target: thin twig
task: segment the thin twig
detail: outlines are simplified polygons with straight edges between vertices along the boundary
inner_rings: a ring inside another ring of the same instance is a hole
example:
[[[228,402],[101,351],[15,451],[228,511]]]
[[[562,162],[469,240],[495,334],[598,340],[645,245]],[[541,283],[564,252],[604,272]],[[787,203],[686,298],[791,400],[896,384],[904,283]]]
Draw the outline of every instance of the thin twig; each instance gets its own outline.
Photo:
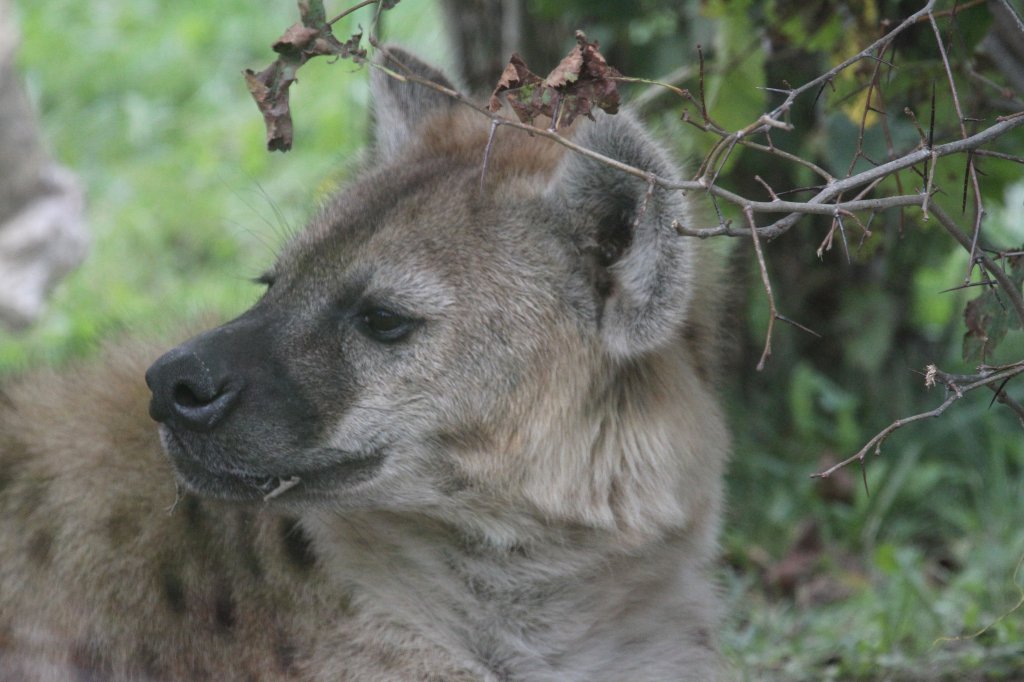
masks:
[[[631,101],[632,106],[642,109],[662,93],[671,92],[687,100],[689,96],[688,91],[675,85],[693,76],[693,68],[686,64],[666,76],[656,80],[634,77],[619,76],[608,79],[618,82],[644,84],[651,86]]]
[[[633,229],[636,230],[645,216],[650,202],[657,186],[654,174],[650,173],[646,190],[633,222]]]
[[[990,127],[967,138],[936,146],[932,150],[918,149],[892,161],[826,185],[817,195],[805,202],[754,202],[734,194],[717,186],[711,187],[709,191],[716,196],[741,206],[750,205],[756,213],[790,212],[790,215],[773,223],[758,228],[761,238],[773,239],[785,233],[798,221],[802,214],[831,214],[833,207],[840,206],[849,210],[864,210],[841,203],[828,204],[837,196],[844,192],[916,165],[933,156],[937,158],[966,151],[988,143],[1014,129],[1024,125],[1024,116],[1015,115],[1002,118]],[[876,200],[873,210],[910,205],[903,197],[894,197]],[[746,235],[746,231],[731,231],[724,228],[713,228],[698,236],[707,237],[725,234],[732,236]],[[666,189],[694,190],[692,183],[684,182],[663,184]],[[917,197],[919,204],[924,198],[923,193]],[[643,176],[642,171],[633,175]],[[819,209],[823,204],[826,209]]]
[[[1019,288],[1004,271],[986,255],[985,251],[981,248],[975,255],[975,261],[981,264],[993,279],[995,279],[1010,302],[1022,324],[1024,324],[1024,299]],[[966,249],[971,249],[971,240],[956,224],[954,220],[937,205],[932,207],[932,212],[947,232]]]
[[[812,474],[812,478],[827,478],[836,471],[856,461],[863,462],[870,450],[874,448],[876,456],[880,454],[881,445],[895,431],[909,424],[925,419],[939,416],[955,402],[961,399],[968,393],[978,388],[998,384],[1004,380],[1024,373],[1024,360],[1016,363],[987,371],[968,377],[964,384],[956,383],[957,387],[937,408],[908,417],[898,419],[877,434],[870,440],[854,455],[820,472]],[[928,375],[935,375],[931,367]]]
[[[764,348],[760,359],[756,367],[757,371],[763,371],[767,361],[771,354],[771,341],[775,321],[778,316],[767,268],[752,209],[745,207],[744,211],[749,227],[749,232],[752,238],[760,270],[763,285],[768,299],[769,309],[769,319]]]
[[[372,4],[377,4],[380,0],[363,0],[363,1],[349,8],[330,20],[326,22],[328,26],[331,26],[346,16],[365,6]]]
[[[876,211],[899,206],[920,205],[925,195],[908,195],[851,202],[831,202],[844,192],[863,186],[920,163],[926,158],[938,158],[976,148],[993,141],[1009,131],[1024,125],[1024,112],[1012,115],[998,118],[993,125],[967,138],[935,146],[932,150],[918,149],[890,162],[868,169],[850,177],[828,183],[813,197],[805,202],[768,201],[764,202],[752,201],[703,179],[672,181],[653,175],[656,185],[668,190],[702,191],[741,207],[750,207],[755,213],[790,213],[786,217],[766,226],[758,227],[760,238],[773,239],[785,233],[805,214],[832,215],[837,208],[850,211],[870,210]],[[499,120],[500,124],[546,138],[575,152],[646,181],[652,177],[649,171],[637,168],[584,147],[558,133],[501,116],[469,101],[459,92],[411,73],[401,74],[377,62],[369,62],[372,66],[399,80],[420,84],[452,98],[491,120]],[[697,233],[684,229],[682,233],[703,238],[720,235],[738,236],[747,234],[747,230],[736,231],[721,220],[718,227],[701,230]],[[785,125],[765,114],[747,129],[757,129],[771,121],[778,125]]]
[[[969,250],[968,269],[964,281],[969,283],[975,262],[974,258],[980,234],[982,220],[985,212],[983,206],[980,188],[972,155],[968,152],[965,175],[964,204],[966,199],[968,179],[973,190],[975,202],[975,216],[973,233]],[[953,74],[941,35],[933,14],[929,11],[928,16],[946,74],[953,103],[963,140],[968,137],[965,122],[965,117],[960,102]]]
[[[1024,164],[1024,157],[990,150],[978,149],[974,151],[975,156],[985,156],[1015,162],[1013,163]]]
[[[759,175],[755,175],[754,180],[763,186],[766,190],[773,201],[779,201],[779,197],[769,184],[762,179]]]
[[[828,71],[796,88],[789,91],[785,100],[770,113],[771,118],[777,118],[790,108],[793,102],[800,94],[830,82],[843,70],[874,52],[883,54],[891,41],[908,27],[918,22],[921,18],[926,16],[933,10],[936,0],[929,0],[924,7],[908,17],[885,35],[866,47],[857,54],[845,60]]]

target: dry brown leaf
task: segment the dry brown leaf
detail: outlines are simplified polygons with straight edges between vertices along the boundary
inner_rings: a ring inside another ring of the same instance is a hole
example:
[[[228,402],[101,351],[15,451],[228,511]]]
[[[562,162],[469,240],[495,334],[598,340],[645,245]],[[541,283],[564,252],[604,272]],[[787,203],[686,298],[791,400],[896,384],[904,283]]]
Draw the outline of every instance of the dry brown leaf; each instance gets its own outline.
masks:
[[[614,115],[618,111],[619,101],[616,79],[622,75],[607,63],[599,51],[599,44],[588,42],[584,33],[576,31],[577,44],[544,80],[531,72],[518,54],[513,55],[490,98],[490,111],[497,111],[501,106],[500,94],[504,93],[509,104],[522,122],[532,123],[540,115],[551,119],[553,129],[568,126],[579,116],[593,118],[592,113],[595,107]]]

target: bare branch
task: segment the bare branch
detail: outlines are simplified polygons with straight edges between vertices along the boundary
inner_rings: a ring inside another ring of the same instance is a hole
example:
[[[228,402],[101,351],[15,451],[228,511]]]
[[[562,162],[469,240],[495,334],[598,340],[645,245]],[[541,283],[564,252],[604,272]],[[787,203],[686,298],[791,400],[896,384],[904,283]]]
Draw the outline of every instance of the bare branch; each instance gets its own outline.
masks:
[[[333,25],[339,20],[365,6],[378,3],[378,0],[364,0],[349,8],[325,23],[329,26]]]
[[[805,203],[787,202],[788,206],[783,207],[781,202],[751,202],[717,187],[712,187],[708,191],[728,201],[743,206],[749,204],[755,212],[793,212],[788,217],[759,228],[760,237],[772,239],[783,234],[795,224],[803,213],[831,214],[831,209],[838,206],[848,210],[861,210],[842,203],[827,204],[844,192],[916,165],[929,158],[937,158],[967,151],[991,142],[1011,130],[1024,125],[1024,115],[1016,114],[1008,117],[1002,117],[990,127],[968,138],[936,146],[931,150],[921,148],[908,153],[897,159],[827,185],[820,192]],[[700,235],[706,237],[724,234],[739,236],[745,232],[736,233],[720,228]],[[890,202],[883,200],[878,209],[908,204],[902,200]],[[687,183],[665,184],[666,188],[693,189]],[[826,205],[826,210],[817,210],[811,207]],[[922,203],[925,195],[918,195],[918,203]]]
[[[1007,160],[1020,164],[1024,164],[1024,157],[988,150],[978,149],[974,151],[975,156],[985,156]]]
[[[918,206],[926,221],[932,216],[968,253],[968,271],[964,286],[968,286],[975,267],[980,265],[986,285],[997,285],[1024,324],[1024,296],[998,261],[1007,254],[986,251],[981,225],[985,214],[975,156],[987,156],[1024,164],[1024,157],[982,148],[1024,125],[1024,111],[982,122],[965,115],[949,58],[936,17],[955,16],[956,10],[935,12],[936,0],[929,0],[921,8],[859,52],[799,87],[765,88],[785,95],[782,103],[739,130],[727,131],[712,119],[706,102],[704,53],[698,46],[699,67],[696,74],[687,66],[670,75],[671,84],[615,76],[616,81],[649,83],[660,92],[671,91],[699,109],[699,121],[687,106],[682,120],[717,137],[693,180],[670,180],[583,147],[552,126],[548,129],[501,116],[486,107],[473,104],[456,91],[410,73],[397,73],[375,62],[371,65],[400,80],[417,83],[450,97],[489,119],[491,125],[481,172],[482,187],[497,127],[506,126],[545,138],[577,153],[645,181],[647,188],[641,213],[656,187],[671,191],[702,192],[714,203],[719,225],[698,230],[673,223],[679,234],[701,238],[722,235],[751,237],[770,312],[764,347],[756,369],[763,370],[772,352],[771,345],[776,319],[802,327],[779,314],[766,263],[763,242],[783,235],[805,215],[829,216],[832,222],[818,252],[832,247],[837,231],[849,260],[846,228],[856,224],[867,237],[872,220],[882,211],[899,208],[901,225],[906,207]],[[883,65],[893,69],[893,57],[886,58],[898,36],[913,25],[928,23],[935,39],[959,127],[959,139],[936,145],[934,85],[928,130],[923,130],[912,110],[906,110],[918,132],[920,140],[915,148],[898,153],[890,131],[883,91]],[[796,98],[808,92],[822,92],[846,69],[864,59],[874,62],[861,115],[857,143],[845,177],[837,180],[828,170],[796,155],[776,148],[770,134],[775,130],[792,130],[788,115]],[[804,202],[780,199],[796,190],[777,190],[759,176],[754,179],[769,193],[769,201],[755,201],[718,185],[719,173],[739,146],[771,155],[808,169],[823,181]],[[951,392],[937,408],[897,420],[877,434],[853,456],[814,476],[824,478],[855,460],[863,463],[872,447],[877,455],[888,436],[908,424],[939,415],[970,392],[983,386],[995,393],[993,399],[1009,407],[1024,422],[1024,408],[1006,393],[1005,383],[1024,372],[1024,360],[1000,367],[981,367],[975,375],[951,375],[930,366],[927,381],[944,385]],[[964,210],[969,193],[973,201],[972,230],[964,231],[933,199],[938,159],[965,153]],[[865,151],[865,133],[871,111],[881,115],[886,147],[885,163],[872,162]],[[721,211],[719,201],[731,203],[743,213],[746,225],[734,227]],[[897,195],[871,197],[883,180],[895,178]],[[909,170],[921,181],[914,189],[903,190],[902,172]],[[697,75],[697,96],[675,84]],[[770,224],[757,226],[758,214],[782,215]],[[872,163],[872,167],[853,173],[861,157]],[[969,135],[968,122],[984,128]],[[959,9],[982,3],[972,0]],[[857,214],[871,213],[865,222]]]
[[[961,399],[968,393],[981,387],[991,387],[1024,373],[1024,360],[1016,363],[999,367],[981,367],[978,374],[960,377],[958,381],[952,381],[945,385],[952,390],[949,395],[937,408],[908,417],[898,419],[877,434],[854,455],[820,472],[812,474],[812,478],[827,478],[836,471],[856,461],[864,462],[869,451],[874,448],[876,456],[880,454],[881,445],[895,431],[909,424],[929,418],[940,416],[955,402]],[[940,372],[932,365],[926,374],[926,385],[932,385]],[[942,374],[946,377],[954,377],[956,375]]]
[[[556,132],[503,117],[467,100],[457,91],[411,74],[399,74],[377,63],[371,65],[400,80],[415,82],[457,100],[493,121],[549,139],[573,151],[668,190],[701,191],[745,209],[749,207],[755,213],[789,213],[786,217],[768,225],[757,228],[760,238],[773,239],[785,233],[805,214],[834,215],[836,210],[851,212],[867,210],[878,211],[890,208],[915,205],[927,206],[925,193],[856,201],[835,201],[843,193],[872,183],[923,162],[975,149],[995,140],[1010,131],[1024,125],[1024,112],[997,118],[996,123],[973,135],[928,149],[919,148],[891,161],[839,180],[831,180],[813,197],[805,202],[770,201],[766,202],[752,201],[717,185],[707,179],[709,162],[713,167],[723,150],[742,143],[749,136],[771,128],[789,126],[777,119],[778,108],[736,133],[719,142],[707,159],[698,179],[685,181],[670,181],[583,147]],[[703,238],[720,235],[741,236],[748,234],[748,230],[735,230],[722,219],[718,227],[697,230],[681,229],[681,234]],[[920,16],[925,16],[924,9],[902,22],[901,27],[909,26]],[[791,92],[806,91],[806,85]],[[897,30],[886,35],[890,40]],[[930,1],[926,9],[934,5]]]
[[[837,75],[848,67],[873,53],[883,54],[892,40],[906,29],[931,13],[937,0],[930,0],[924,7],[908,17],[883,37],[872,43],[855,55],[845,60],[820,76],[811,80],[799,87],[789,91],[784,101],[769,114],[772,118],[779,118],[787,111],[798,96],[803,93],[831,82]]]
[[[980,188],[973,160],[973,155],[969,153],[967,159],[964,193],[964,203],[966,204],[967,183],[969,179],[973,191],[975,203],[975,216],[973,233],[969,250],[968,270],[965,279],[965,283],[970,281],[974,265],[974,258],[981,229],[982,220],[985,212],[983,206]],[[928,18],[933,31],[944,68],[963,140],[968,137],[964,122],[965,118],[960,102],[954,78],[938,26],[933,14],[929,11]],[[932,108],[934,116],[934,103]]]

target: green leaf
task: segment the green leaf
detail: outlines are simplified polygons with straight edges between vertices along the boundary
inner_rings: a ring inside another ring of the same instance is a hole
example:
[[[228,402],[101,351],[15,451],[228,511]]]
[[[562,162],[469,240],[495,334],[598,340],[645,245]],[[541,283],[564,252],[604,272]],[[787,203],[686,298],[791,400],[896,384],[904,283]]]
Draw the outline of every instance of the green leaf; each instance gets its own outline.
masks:
[[[719,29],[714,40],[716,63],[726,66],[724,72],[716,73],[706,79],[706,98],[710,116],[720,125],[730,131],[736,131],[755,121],[766,110],[765,85],[765,52],[760,47],[760,29],[755,26],[748,12],[730,10],[718,14]],[[709,3],[713,7],[722,3]]]

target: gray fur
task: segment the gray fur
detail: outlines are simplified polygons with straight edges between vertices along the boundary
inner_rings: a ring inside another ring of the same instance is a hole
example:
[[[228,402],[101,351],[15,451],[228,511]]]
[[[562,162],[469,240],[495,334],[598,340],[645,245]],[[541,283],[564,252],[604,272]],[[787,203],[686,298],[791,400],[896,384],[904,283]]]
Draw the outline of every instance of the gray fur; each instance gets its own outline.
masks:
[[[482,188],[480,163],[490,126],[424,89],[374,77],[377,158],[279,256],[265,297],[239,319],[189,340],[150,366],[157,353],[123,343],[78,369],[33,374],[7,382],[0,404],[0,680],[193,680],[715,680],[723,673],[715,642],[719,619],[713,572],[728,438],[711,381],[718,342],[714,277],[700,241],[674,235],[671,220],[688,220],[683,196],[649,189],[645,183],[575,156],[548,141],[500,129]],[[631,117],[604,117],[579,123],[575,139],[597,151],[672,178],[674,166]],[[383,308],[408,321],[399,340],[384,342],[367,327],[370,314]],[[417,73],[431,70],[402,53]]]
[[[614,254],[614,262],[610,265],[611,289],[602,317],[605,338],[611,351],[623,357],[642,354],[671,341],[685,321],[693,287],[695,250],[692,244],[678,237],[672,221],[689,224],[689,207],[684,195],[652,186],[643,180],[588,157],[568,154],[557,173],[552,192],[578,226],[582,240],[594,242],[614,236],[593,234],[594,228],[607,218],[614,219],[614,229],[632,232],[629,246],[621,253]],[[628,113],[612,117],[598,110],[596,124],[584,127],[576,141],[583,146],[601,154],[672,181],[680,179],[672,164]]]
[[[436,112],[452,108],[455,103],[451,98],[424,85],[400,80],[393,76],[419,78],[436,83],[451,90],[456,88],[447,77],[437,69],[396,48],[384,48],[371,68],[370,76],[373,93],[372,109],[375,151],[381,160],[391,160],[398,156],[414,139],[419,125]]]

